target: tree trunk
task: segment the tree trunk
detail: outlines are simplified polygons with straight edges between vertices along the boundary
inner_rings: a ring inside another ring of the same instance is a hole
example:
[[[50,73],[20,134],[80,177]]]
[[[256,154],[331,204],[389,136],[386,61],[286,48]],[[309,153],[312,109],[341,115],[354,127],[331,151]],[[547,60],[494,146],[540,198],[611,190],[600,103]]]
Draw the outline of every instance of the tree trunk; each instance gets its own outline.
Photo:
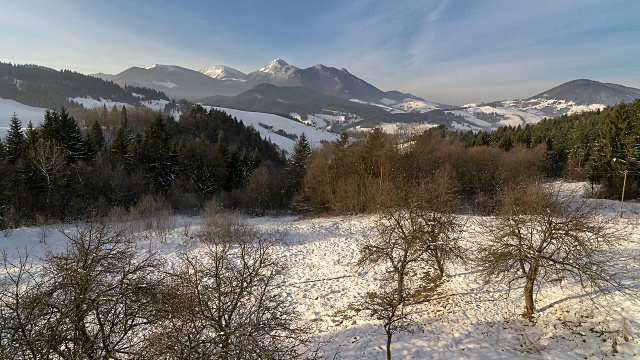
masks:
[[[535,310],[534,300],[533,295],[533,286],[534,288],[533,279],[527,277],[526,284],[524,288],[525,302],[525,311],[522,316],[528,319],[531,319]]]
[[[398,305],[402,304],[404,300],[403,295],[404,297],[404,273],[400,270],[397,275],[397,287],[396,292],[397,290],[397,296],[396,300]]]
[[[392,335],[391,331],[387,331],[386,353],[386,358],[387,360],[391,360],[391,351]]]
[[[537,259],[530,266],[529,270],[526,275],[526,283],[524,288],[525,302],[525,311],[522,316],[530,320],[535,312],[534,293],[534,286],[537,275],[539,268],[539,263]]]

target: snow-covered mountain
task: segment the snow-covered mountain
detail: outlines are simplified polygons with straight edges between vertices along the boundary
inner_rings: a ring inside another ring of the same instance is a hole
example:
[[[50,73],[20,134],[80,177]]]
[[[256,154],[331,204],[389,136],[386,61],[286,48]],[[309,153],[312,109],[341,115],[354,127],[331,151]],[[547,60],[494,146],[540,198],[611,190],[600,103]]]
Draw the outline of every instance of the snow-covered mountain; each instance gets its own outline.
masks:
[[[233,68],[223,65],[215,65],[199,71],[203,74],[215,79],[222,80],[246,81],[247,74]]]
[[[290,79],[299,68],[289,64],[280,58],[276,58],[260,69],[247,75],[248,80],[256,84],[263,83],[268,83],[276,85],[283,85]]]
[[[444,125],[451,129],[464,130],[492,130],[502,126],[522,126],[536,123],[545,118],[557,117],[566,114],[570,115],[586,111],[594,111],[623,101],[631,102],[640,97],[640,89],[583,79],[578,79],[560,85],[524,100],[506,100],[475,104],[467,104],[460,107],[429,102],[410,98],[400,101],[385,99],[375,102],[368,102],[353,98],[351,101],[368,104],[379,107],[387,111],[389,115],[365,120],[347,125],[344,129],[358,129],[367,130],[378,125],[390,132],[403,131],[409,126],[416,128],[422,128],[439,125]],[[415,114],[411,116],[400,115],[405,113]]]
[[[130,68],[116,75],[94,74],[106,80],[112,81],[122,86],[127,85],[132,85],[146,87],[165,92],[169,97],[177,100],[182,99],[193,101],[200,99],[207,96],[220,95],[235,95],[249,88],[240,81],[230,80],[222,80],[208,76],[201,72],[174,65],[167,65],[155,64],[144,68],[136,67]]]

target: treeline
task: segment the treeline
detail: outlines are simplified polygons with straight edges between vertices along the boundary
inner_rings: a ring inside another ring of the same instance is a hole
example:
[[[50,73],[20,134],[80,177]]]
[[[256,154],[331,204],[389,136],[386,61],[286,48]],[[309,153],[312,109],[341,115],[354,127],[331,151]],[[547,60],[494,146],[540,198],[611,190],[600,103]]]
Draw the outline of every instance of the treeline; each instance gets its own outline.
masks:
[[[68,99],[78,97],[88,97],[96,99],[108,99],[113,101],[135,105],[141,98],[133,94],[144,96],[144,100],[169,100],[164,93],[149,89],[127,86],[123,89],[113,82],[67,70],[60,71],[45,67],[34,65],[18,65],[0,62],[0,98],[11,99],[23,104],[51,109],[56,109],[62,107],[74,107],[80,105]]]
[[[294,209],[348,213],[374,212],[384,207],[392,200],[424,180],[440,173],[446,173],[456,194],[469,209],[485,213],[493,211],[498,193],[503,190],[538,179],[544,166],[545,151],[543,147],[527,148],[519,145],[508,151],[490,147],[467,147],[459,140],[458,133],[439,127],[424,132],[409,143],[398,144],[395,137],[384,133],[377,127],[363,140],[350,143],[348,137],[343,135],[340,140],[314,152],[310,157],[302,190],[296,196],[293,203]]]
[[[20,120],[13,115],[6,138],[0,142],[0,211],[2,227],[10,227],[33,223],[37,217],[61,221],[86,217],[93,213],[105,214],[115,206],[129,208],[147,194],[157,194],[167,197],[174,209],[188,211],[200,208],[203,202],[213,196],[228,193],[223,197],[230,202],[240,203],[255,171],[259,180],[284,170],[284,154],[274,145],[262,139],[257,131],[223,112],[195,106],[181,116],[180,122],[148,110],[126,108],[98,111],[107,126],[96,120],[91,124],[83,122],[82,127],[64,108],[59,111],[47,111],[41,126],[34,127],[30,122],[24,131]],[[137,121],[135,128],[129,125],[130,112],[134,114]],[[272,190],[276,194],[284,190]]]
[[[510,151],[515,146],[524,146],[528,148],[543,145],[546,149],[544,174],[549,177],[561,177],[577,180],[588,180],[594,183],[603,185],[603,195],[612,198],[620,197],[622,190],[625,170],[628,174],[625,195],[630,198],[640,197],[640,99],[630,104],[623,102],[599,111],[586,112],[544,120],[536,124],[530,124],[523,127],[503,127],[491,132],[484,131],[476,133],[468,132],[460,134],[461,140],[467,146],[488,146]]]

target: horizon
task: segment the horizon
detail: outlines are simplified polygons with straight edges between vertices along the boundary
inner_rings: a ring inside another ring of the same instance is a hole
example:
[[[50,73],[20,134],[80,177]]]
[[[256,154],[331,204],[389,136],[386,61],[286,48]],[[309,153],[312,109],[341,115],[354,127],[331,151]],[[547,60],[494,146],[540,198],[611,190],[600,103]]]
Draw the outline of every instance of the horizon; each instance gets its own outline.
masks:
[[[352,74],[385,91],[394,90],[411,93],[430,101],[456,105],[529,97],[574,79],[586,79],[640,88],[640,70],[633,61],[640,57],[640,25],[632,18],[640,9],[639,3],[619,1],[606,2],[582,1],[520,3],[505,1],[482,2],[448,1],[408,1],[401,4],[366,0],[348,2],[301,3],[278,1],[267,4],[245,0],[233,4],[192,1],[176,3],[166,1],[129,3],[122,0],[87,4],[78,0],[42,4],[31,0],[5,4],[6,11],[0,14],[0,29],[7,34],[0,42],[13,56],[1,60],[22,65],[27,63],[91,74],[99,73],[116,74],[133,66],[144,67],[153,64],[175,65],[198,71],[214,65],[224,65],[248,73],[259,69],[277,56],[300,69],[318,64],[338,68],[346,68]]]

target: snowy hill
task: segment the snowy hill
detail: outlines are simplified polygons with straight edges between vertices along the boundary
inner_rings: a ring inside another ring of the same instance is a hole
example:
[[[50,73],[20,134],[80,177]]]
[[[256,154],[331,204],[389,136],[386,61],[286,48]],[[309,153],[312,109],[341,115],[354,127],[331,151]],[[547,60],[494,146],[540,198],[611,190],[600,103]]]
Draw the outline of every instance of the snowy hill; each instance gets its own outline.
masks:
[[[297,137],[304,133],[312,147],[320,147],[322,141],[334,141],[338,139],[338,135],[299,122],[280,116],[271,114],[255,112],[251,112],[219,107],[214,108],[222,110],[241,121],[247,126],[251,125],[258,130],[264,139],[269,139],[276,145],[290,154],[295,144]],[[210,109],[215,107],[209,106],[204,106],[205,108]],[[277,131],[282,131],[285,135],[278,134]]]

